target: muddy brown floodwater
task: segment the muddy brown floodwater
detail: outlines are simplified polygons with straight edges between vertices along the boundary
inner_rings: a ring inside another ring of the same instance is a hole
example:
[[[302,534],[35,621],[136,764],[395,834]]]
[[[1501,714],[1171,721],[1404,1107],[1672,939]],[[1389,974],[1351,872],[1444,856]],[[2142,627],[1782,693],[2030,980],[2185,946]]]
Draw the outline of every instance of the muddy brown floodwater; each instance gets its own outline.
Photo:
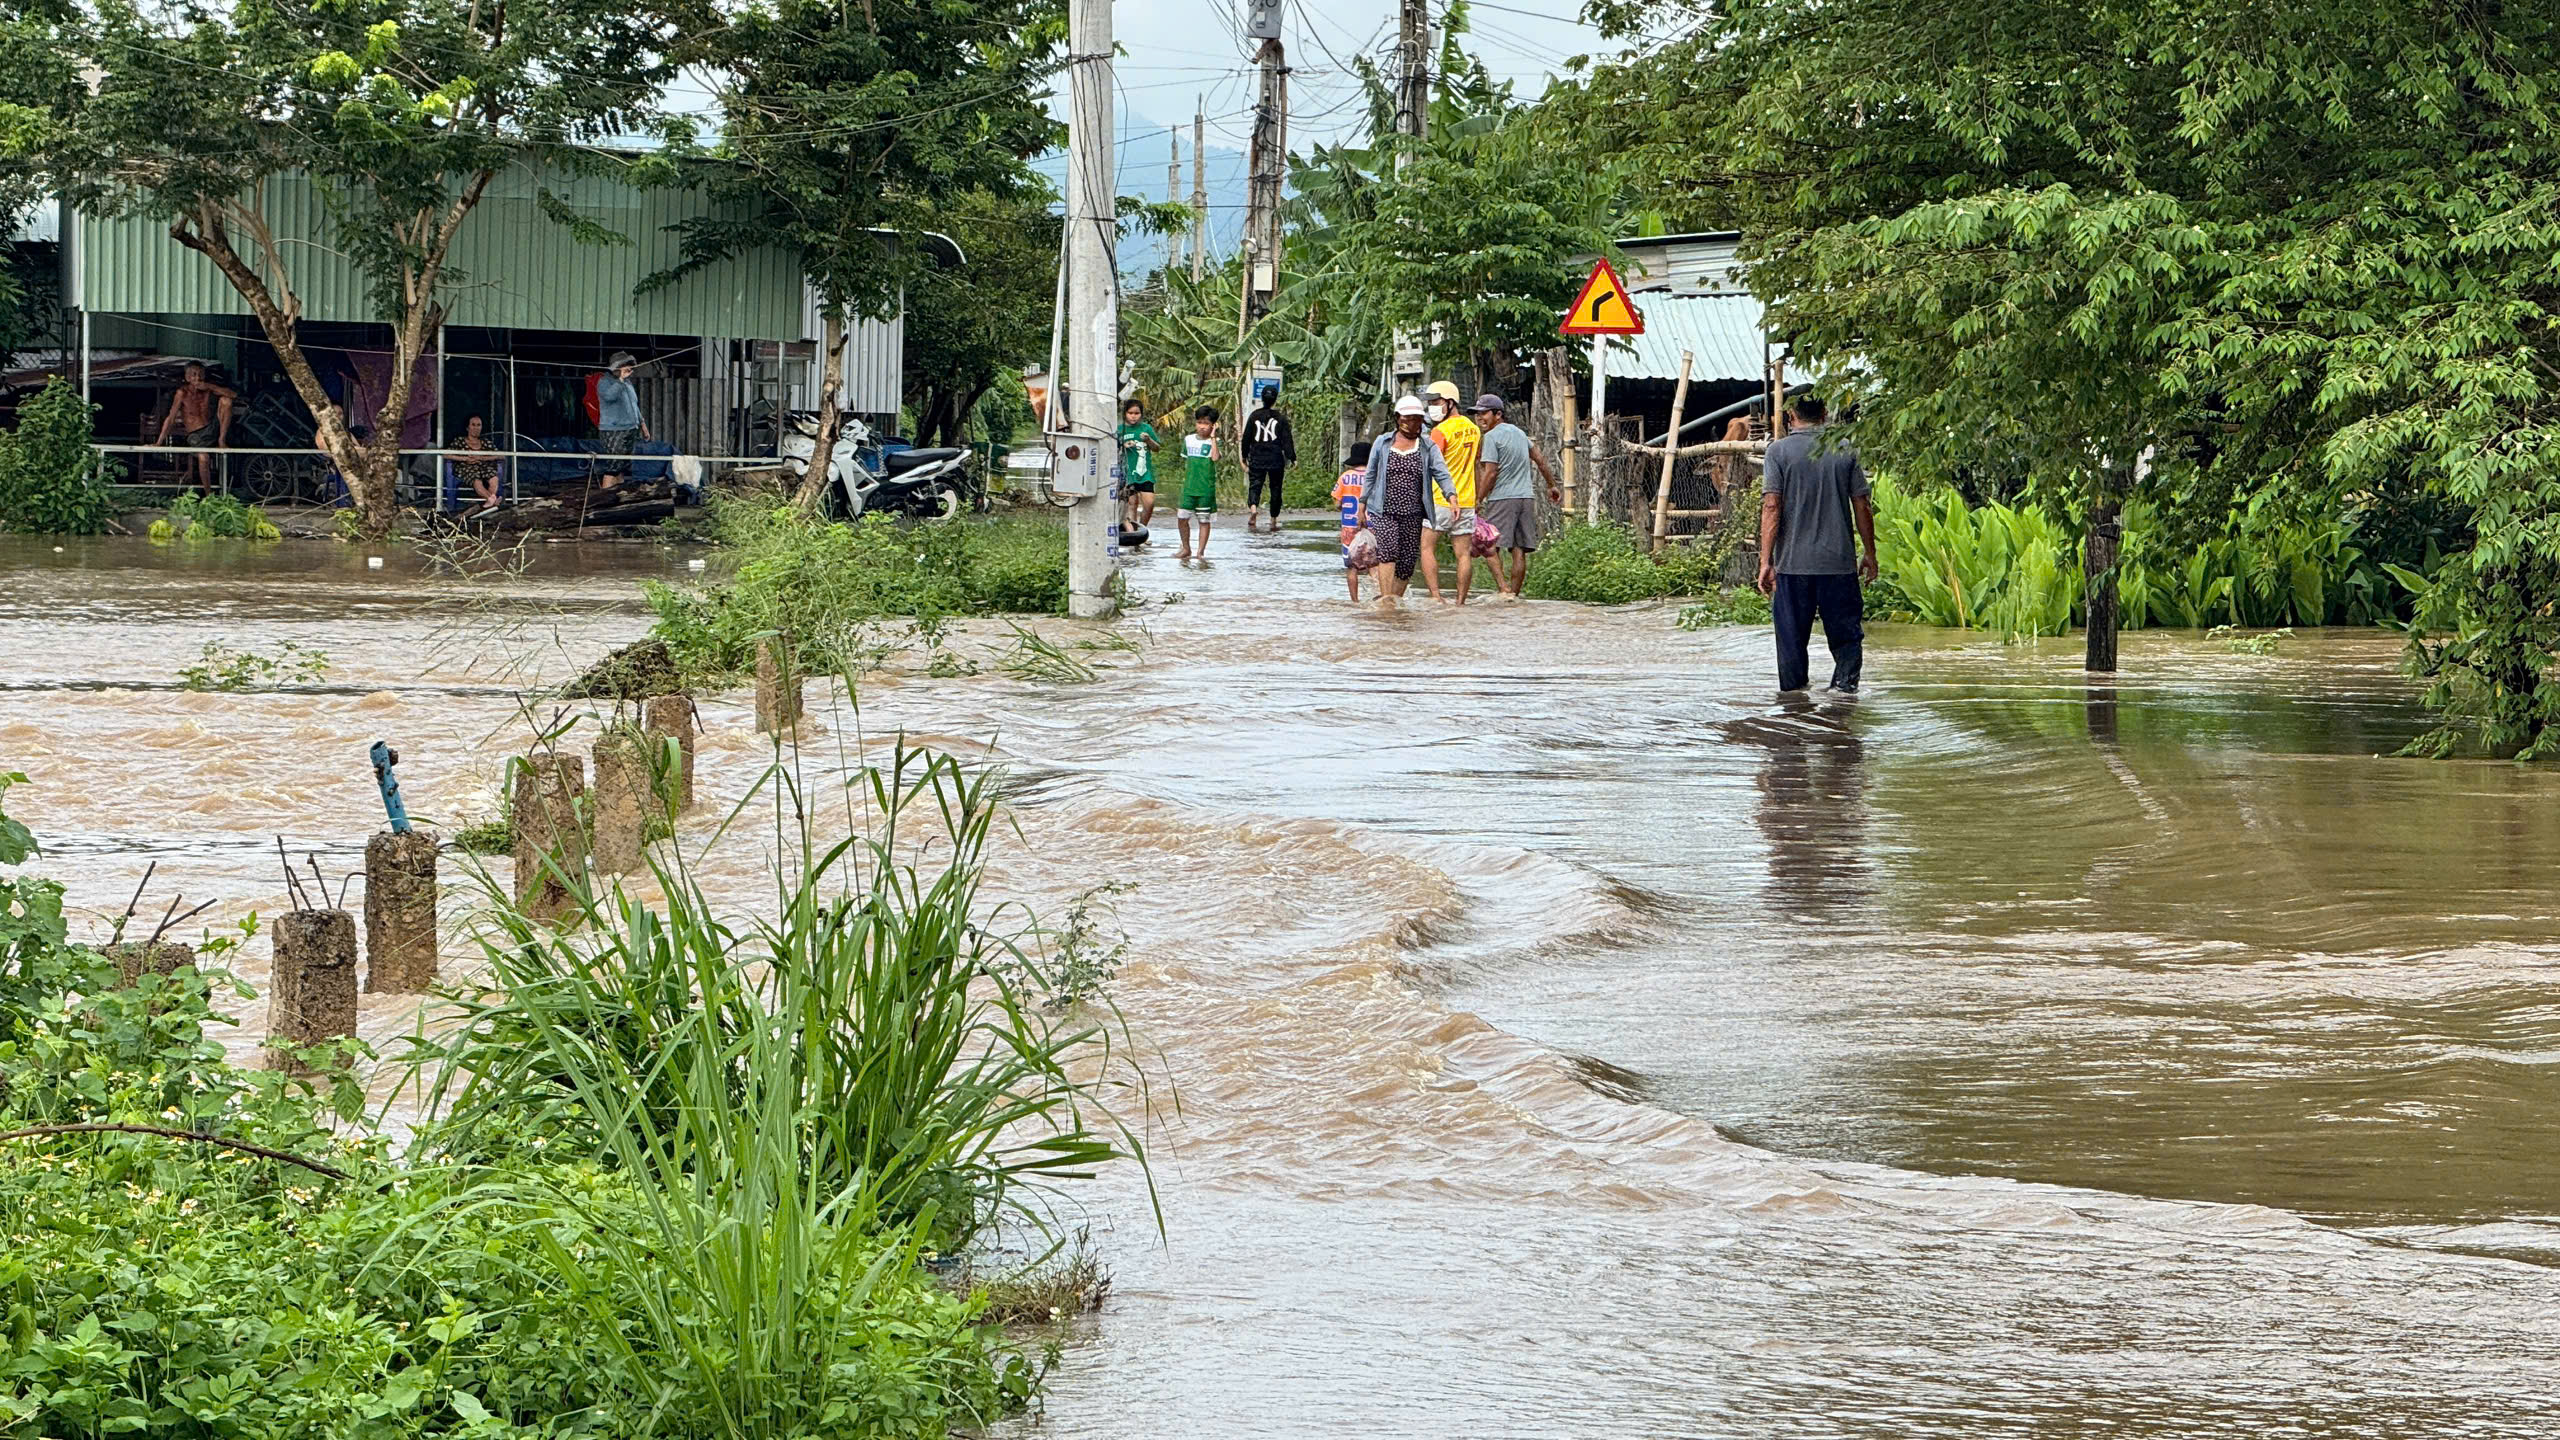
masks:
[[[889,733],[992,748],[1011,768],[1023,834],[995,881],[1040,905],[1115,878],[1135,947],[1115,992],[1182,1112],[1155,1135],[1164,1238],[1133,1172],[1072,1198],[1117,1274],[1110,1307],[1076,1329],[1043,1423],[1073,1436],[2545,1436],[2560,1424],[2560,1172],[2551,1161],[2560,1061],[2560,775],[2492,762],[2390,759],[2420,724],[2388,635],[2306,633],[2269,658],[2234,655],[2192,636],[2131,635],[2116,686],[2085,686],[2070,646],[1886,629],[1872,643],[1869,693],[1850,707],[1773,704],[1762,631],[1678,632],[1668,611],[1532,605],[1377,616],[1344,606],[1329,546],[1224,535],[1209,568],[1137,561],[1144,649],[1084,687],[884,675],[801,756],[817,772]],[[225,918],[282,904],[272,836],[351,869],[378,819],[363,747],[391,738],[416,812],[479,813],[523,725],[512,694],[642,630],[634,578],[683,573],[674,551],[555,551],[521,580],[465,584],[322,545],[196,552],[0,544],[0,765],[34,777],[10,796],[89,915],[117,909],[145,864]],[[285,695],[189,695],[174,677],[209,639],[267,650],[287,638],[330,654],[322,684]],[[708,704],[704,790],[732,800],[767,756],[738,694]],[[758,857],[736,843],[708,871],[751,904]],[[368,1033],[395,1035],[407,1012],[366,996]]]

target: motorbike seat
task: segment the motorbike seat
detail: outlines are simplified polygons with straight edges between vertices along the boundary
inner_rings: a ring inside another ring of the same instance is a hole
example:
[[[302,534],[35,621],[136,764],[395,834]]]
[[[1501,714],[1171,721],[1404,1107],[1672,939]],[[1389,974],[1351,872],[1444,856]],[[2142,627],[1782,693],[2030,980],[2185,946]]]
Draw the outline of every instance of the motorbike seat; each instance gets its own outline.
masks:
[[[893,475],[941,462],[968,453],[964,447],[936,447],[932,448],[914,448],[884,452],[882,459],[883,474]]]

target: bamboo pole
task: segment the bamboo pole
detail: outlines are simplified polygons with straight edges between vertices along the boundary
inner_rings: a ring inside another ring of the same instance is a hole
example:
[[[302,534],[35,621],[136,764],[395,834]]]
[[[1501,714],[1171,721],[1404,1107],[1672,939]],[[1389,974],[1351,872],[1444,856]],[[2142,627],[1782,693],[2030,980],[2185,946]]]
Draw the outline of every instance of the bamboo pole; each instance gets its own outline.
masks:
[[[1672,482],[1677,457],[1675,453],[1665,453],[1662,460],[1651,529],[1651,553],[1659,554],[1664,547]],[[1684,350],[1670,418],[1669,436],[1675,437],[1680,433],[1691,376],[1694,353]]]
[[[1562,507],[1569,517],[1577,510],[1582,468],[1581,458],[1584,441],[1580,431],[1577,396],[1566,351],[1560,348],[1551,355],[1557,409],[1563,496]]]
[[[1668,453],[1678,458],[1691,458],[1711,455],[1760,456],[1767,450],[1769,442],[1761,440],[1719,440],[1682,446],[1675,449],[1633,441],[1624,442],[1627,450],[1644,455],[1660,455]]]

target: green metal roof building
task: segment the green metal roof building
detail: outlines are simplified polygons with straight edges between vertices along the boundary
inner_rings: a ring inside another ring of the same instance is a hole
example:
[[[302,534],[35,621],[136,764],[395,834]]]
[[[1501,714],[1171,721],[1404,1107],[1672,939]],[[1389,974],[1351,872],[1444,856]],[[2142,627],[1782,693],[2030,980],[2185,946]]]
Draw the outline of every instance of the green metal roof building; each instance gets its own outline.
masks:
[[[758,454],[771,413],[814,404],[816,308],[793,252],[763,248],[706,267],[673,284],[639,295],[640,281],[675,264],[680,243],[671,226],[707,213],[715,202],[696,189],[641,187],[603,175],[523,167],[498,177],[463,224],[449,258],[448,316],[435,353],[421,365],[404,444],[458,432],[467,415],[480,414],[492,433],[534,439],[592,433],[584,408],[585,383],[614,351],[629,350],[644,362],[637,380],[653,430],[688,454]],[[66,209],[59,221],[63,303],[77,318],[70,369],[99,384],[101,440],[146,441],[166,382],[117,384],[119,365],[166,377],[170,359],[202,359],[220,368],[263,418],[236,445],[308,443],[308,418],[248,306],[209,260],[174,241],[164,220],[86,216]],[[319,367],[348,372],[353,395],[379,395],[387,389],[389,328],[370,301],[360,269],[330,244],[336,222],[310,178],[288,174],[267,181],[264,206],[302,313],[298,336]],[[858,325],[849,338],[844,403],[855,412],[895,416],[901,402],[904,316]],[[545,211],[545,196],[627,243],[585,243]],[[246,237],[234,236],[246,259],[259,262]]]
[[[484,328],[691,335],[791,341],[802,340],[802,279],[794,256],[779,249],[762,250],[719,263],[661,290],[634,296],[642,278],[675,264],[678,240],[667,227],[707,213],[711,202],[699,192],[673,188],[642,189],[610,178],[518,169],[495,180],[458,235],[449,265],[464,278],[452,292],[448,325]],[[65,227],[66,303],[98,315],[249,316],[250,310],[210,261],[173,241],[164,222],[138,218],[105,219],[74,214]],[[358,268],[326,243],[333,225],[321,196],[306,176],[270,179],[265,207],[307,322],[378,323]],[[582,217],[627,237],[629,244],[584,244],[538,208],[544,190]]]

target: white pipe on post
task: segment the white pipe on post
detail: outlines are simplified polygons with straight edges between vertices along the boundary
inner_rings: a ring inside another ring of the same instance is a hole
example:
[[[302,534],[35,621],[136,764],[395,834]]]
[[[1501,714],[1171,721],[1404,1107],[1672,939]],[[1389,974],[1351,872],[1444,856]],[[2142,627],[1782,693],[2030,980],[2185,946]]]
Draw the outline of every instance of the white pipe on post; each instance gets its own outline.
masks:
[[[1046,427],[1067,432],[1052,454],[1077,456],[1069,465],[1098,482],[1080,485],[1069,508],[1069,613],[1076,618],[1105,618],[1115,612],[1110,530],[1117,510],[1118,458],[1114,427],[1117,421],[1119,364],[1116,247],[1116,152],[1113,139],[1113,0],[1070,0],[1071,109],[1066,204],[1066,302],[1071,390],[1052,377],[1052,404],[1066,398],[1066,425]]]
[[[1586,523],[1597,525],[1599,520],[1604,471],[1602,463],[1608,452],[1608,412],[1606,400],[1608,336],[1596,335],[1591,338],[1592,353],[1593,393],[1591,424],[1593,440],[1585,463]]]

